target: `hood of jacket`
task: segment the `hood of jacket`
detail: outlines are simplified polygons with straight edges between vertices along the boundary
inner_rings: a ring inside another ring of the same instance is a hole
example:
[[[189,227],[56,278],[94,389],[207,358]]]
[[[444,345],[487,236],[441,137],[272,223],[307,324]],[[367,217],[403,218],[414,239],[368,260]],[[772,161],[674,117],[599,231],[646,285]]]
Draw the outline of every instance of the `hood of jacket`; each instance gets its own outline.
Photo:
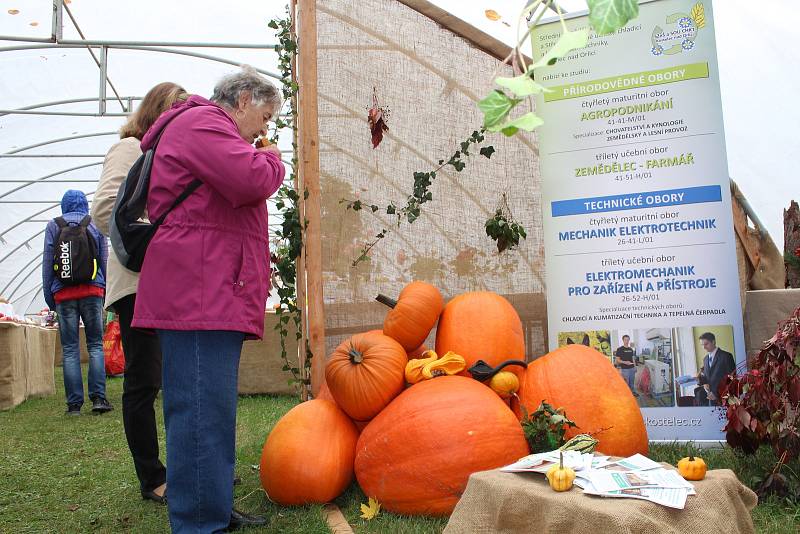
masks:
[[[86,196],[82,191],[76,190],[67,190],[62,198],[61,205],[62,214],[72,213],[89,214],[89,209],[88,202]]]
[[[202,106],[210,106],[219,108],[218,105],[203,97],[196,95],[192,95],[184,102],[177,102],[168,110],[161,114],[154,124],[148,130],[143,137],[140,145],[143,153],[153,147],[159,134],[170,121],[178,115],[190,109]]]

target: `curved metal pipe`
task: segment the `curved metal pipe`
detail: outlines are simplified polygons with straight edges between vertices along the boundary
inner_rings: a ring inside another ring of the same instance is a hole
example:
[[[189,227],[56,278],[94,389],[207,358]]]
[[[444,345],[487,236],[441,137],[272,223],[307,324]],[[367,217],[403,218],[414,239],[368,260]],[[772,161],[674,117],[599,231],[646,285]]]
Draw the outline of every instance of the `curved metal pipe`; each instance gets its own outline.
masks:
[[[33,257],[28,263],[19,270],[17,272],[9,281],[0,291],[0,295],[5,294],[7,290],[18,276],[34,262],[39,260],[39,266],[41,266],[43,260],[41,258],[41,253]]]
[[[232,65],[238,67],[242,63],[210,55],[182,50],[176,50],[168,48],[152,46],[130,45],[108,45],[108,48],[160,52],[199,58]],[[102,48],[98,45],[76,44],[44,44],[40,45],[26,45],[18,46],[0,47],[0,52],[48,49],[71,48]],[[265,69],[255,68],[256,71],[280,81],[281,76]]]
[[[45,180],[52,177],[76,170],[93,166],[102,165],[102,162],[96,162],[73,167],[48,175],[35,179],[33,183],[37,183]],[[0,199],[1,199],[11,194],[32,184],[27,182],[26,184],[15,188],[1,194],[0,195]],[[0,183],[4,183],[1,179]]]
[[[6,155],[16,154],[23,151],[51,144],[78,139],[111,135],[118,135],[119,131],[112,131],[110,132],[100,132],[96,133],[82,134],[54,139],[23,147],[4,153]]]
[[[0,239],[9,232],[14,229],[23,224],[27,223],[31,219],[56,207],[60,207],[60,201],[59,203],[55,203],[46,208],[35,213],[23,220],[18,222],[12,226],[0,233]],[[85,193],[87,197],[91,196],[96,192],[92,191],[93,192]],[[5,256],[0,262],[1,262],[9,256]]]

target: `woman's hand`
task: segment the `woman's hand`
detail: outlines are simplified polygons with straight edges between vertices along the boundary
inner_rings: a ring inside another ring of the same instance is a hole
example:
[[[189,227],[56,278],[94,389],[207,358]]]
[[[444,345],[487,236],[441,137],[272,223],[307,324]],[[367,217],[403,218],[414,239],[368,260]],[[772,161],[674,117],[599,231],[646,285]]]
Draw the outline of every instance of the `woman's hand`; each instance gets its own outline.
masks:
[[[263,152],[270,152],[277,156],[280,160],[282,154],[281,153],[280,149],[274,144],[272,144],[265,147],[261,147],[256,149]]]

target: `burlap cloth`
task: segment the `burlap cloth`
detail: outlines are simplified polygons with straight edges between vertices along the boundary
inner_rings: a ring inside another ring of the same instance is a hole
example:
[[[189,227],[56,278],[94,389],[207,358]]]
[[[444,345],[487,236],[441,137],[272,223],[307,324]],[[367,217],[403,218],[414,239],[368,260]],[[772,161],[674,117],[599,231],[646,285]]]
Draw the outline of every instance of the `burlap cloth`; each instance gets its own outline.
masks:
[[[8,409],[18,405],[31,396],[43,396],[55,393],[54,372],[53,366],[57,331],[6,322],[0,322],[0,410]]]
[[[297,387],[288,383],[292,377],[291,373],[282,370],[284,364],[281,358],[280,333],[274,328],[278,322],[278,316],[272,311],[267,311],[265,315],[265,326],[263,339],[258,341],[248,341],[243,344],[239,367],[238,390],[239,394],[296,394]],[[293,320],[287,326],[288,333],[285,341],[288,358],[293,365],[297,367],[297,353],[298,345]]]
[[[731,470],[710,470],[705,479],[694,483],[698,495],[689,496],[684,510],[672,509],[642,500],[585,496],[577,486],[568,492],[557,493],[550,489],[543,475],[506,473],[495,470],[473,474],[445,529],[443,534],[516,533],[637,533],[660,534],[668,533],[721,532],[728,534],[754,532],[750,511],[757,505],[757,496],[740,482]]]

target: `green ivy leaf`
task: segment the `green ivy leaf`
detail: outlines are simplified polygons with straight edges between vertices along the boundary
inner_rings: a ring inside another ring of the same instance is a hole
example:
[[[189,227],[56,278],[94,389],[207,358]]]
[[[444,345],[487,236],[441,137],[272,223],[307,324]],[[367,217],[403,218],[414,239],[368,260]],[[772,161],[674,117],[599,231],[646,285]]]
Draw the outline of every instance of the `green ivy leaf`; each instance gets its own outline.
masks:
[[[495,78],[495,83],[500,86],[508,89],[514,93],[517,97],[523,97],[544,92],[551,92],[551,90],[539,84],[532,79],[529,74],[523,74],[513,78],[501,77]]]
[[[510,137],[517,133],[518,130],[532,131],[543,124],[543,120],[532,112],[529,112],[515,119],[501,125],[490,131],[502,131],[503,134]]]
[[[478,106],[484,114],[484,126],[491,131],[498,131],[491,128],[502,123],[510,112],[522,99],[511,98],[503,92],[499,90],[493,90],[487,97],[478,102]]]
[[[601,35],[611,33],[625,26],[627,22],[637,17],[639,13],[639,6],[637,0],[586,0],[589,7],[589,20],[592,27],[597,33]]]
[[[579,30],[577,31],[570,31],[563,33],[559,39],[545,55],[528,68],[529,73],[534,69],[540,68],[548,65],[552,65],[555,60],[560,59],[570,52],[571,50],[585,47],[588,43],[589,32],[585,30]]]
[[[485,146],[487,147],[482,147],[480,150],[480,154],[485,157],[490,159],[495,150],[493,146]]]

